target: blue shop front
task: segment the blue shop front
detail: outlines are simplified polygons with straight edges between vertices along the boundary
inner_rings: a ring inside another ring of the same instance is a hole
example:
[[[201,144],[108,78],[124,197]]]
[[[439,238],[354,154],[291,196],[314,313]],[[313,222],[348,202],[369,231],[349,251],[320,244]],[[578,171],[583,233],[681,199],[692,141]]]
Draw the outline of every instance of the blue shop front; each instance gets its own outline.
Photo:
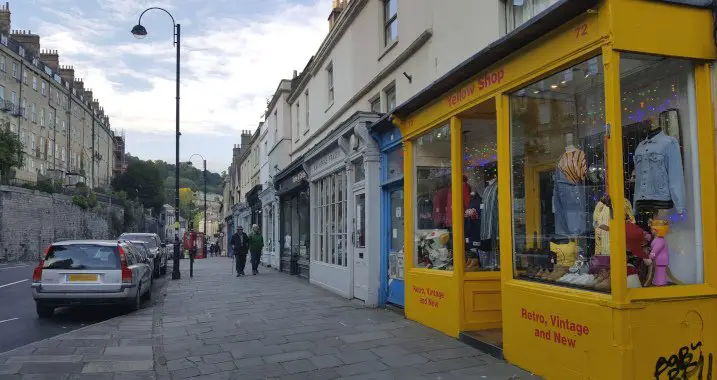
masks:
[[[404,221],[403,156],[403,145],[400,131],[390,121],[387,114],[371,126],[371,134],[378,143],[381,154],[380,162],[381,206],[381,238],[380,295],[379,304],[391,304],[402,307],[404,306]]]

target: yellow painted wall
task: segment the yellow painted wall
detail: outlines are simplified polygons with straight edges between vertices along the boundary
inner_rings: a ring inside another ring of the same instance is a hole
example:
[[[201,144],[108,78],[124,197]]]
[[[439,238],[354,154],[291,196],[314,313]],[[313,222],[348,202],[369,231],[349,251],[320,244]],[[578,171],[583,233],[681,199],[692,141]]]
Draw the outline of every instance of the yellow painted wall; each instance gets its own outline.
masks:
[[[459,294],[456,290],[456,280],[451,272],[445,272],[420,269],[414,269],[405,274],[405,298],[406,306],[405,311],[406,317],[443,332],[457,338],[459,331]]]

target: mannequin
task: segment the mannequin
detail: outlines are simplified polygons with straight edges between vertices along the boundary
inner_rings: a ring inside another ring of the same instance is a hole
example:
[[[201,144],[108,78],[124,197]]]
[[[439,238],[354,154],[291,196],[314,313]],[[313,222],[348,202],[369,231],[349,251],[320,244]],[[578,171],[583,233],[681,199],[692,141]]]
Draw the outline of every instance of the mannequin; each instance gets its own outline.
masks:
[[[655,271],[653,281],[653,285],[658,286],[663,286],[667,284],[667,269],[669,265],[669,252],[665,237],[669,231],[669,227],[667,222],[663,220],[653,220],[650,227],[652,232],[655,236],[650,244],[651,248],[650,257],[655,263]]]
[[[681,153],[679,144],[675,138],[665,134],[660,126],[651,119],[645,120],[647,138],[639,143],[633,156],[635,172],[634,206],[639,224],[645,229],[650,228],[647,224],[649,219],[655,218],[658,212],[674,208],[678,214],[683,214],[685,210],[685,185]],[[664,211],[657,217],[663,219]]]
[[[581,235],[587,228],[585,188],[583,186],[587,172],[587,164],[584,152],[573,145],[573,134],[568,132],[565,136],[566,143],[565,151],[560,158],[555,173],[555,185],[553,189],[553,209],[555,216],[555,233],[559,235],[572,236]]]
[[[447,195],[450,190],[450,180],[447,184],[445,180],[446,179],[442,179],[439,186],[434,195],[432,204],[433,208],[433,216],[434,228],[438,228],[440,229],[445,228],[446,224],[446,205]]]
[[[471,190],[470,185],[467,183],[468,179],[464,174],[462,185],[462,200],[463,206],[462,210],[467,210],[470,199],[470,194]],[[451,227],[453,222],[452,217],[453,212],[452,203],[452,192],[453,191],[449,190],[447,196],[446,203],[445,222],[446,226]]]
[[[484,192],[483,199],[484,202],[483,211],[480,228],[481,232],[481,249],[484,251],[492,251],[498,236],[498,201],[497,192],[498,188],[497,179],[494,172],[490,174],[486,173],[486,176],[490,176],[487,182],[488,184]]]

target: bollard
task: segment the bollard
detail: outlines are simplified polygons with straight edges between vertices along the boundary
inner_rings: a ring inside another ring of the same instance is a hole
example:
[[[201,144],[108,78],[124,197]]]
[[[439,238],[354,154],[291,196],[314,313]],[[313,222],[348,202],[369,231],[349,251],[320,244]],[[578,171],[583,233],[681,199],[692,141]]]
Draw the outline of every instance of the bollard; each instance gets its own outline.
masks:
[[[193,276],[193,267],[194,263],[195,251],[193,248],[191,251],[190,249],[190,278],[194,277]]]

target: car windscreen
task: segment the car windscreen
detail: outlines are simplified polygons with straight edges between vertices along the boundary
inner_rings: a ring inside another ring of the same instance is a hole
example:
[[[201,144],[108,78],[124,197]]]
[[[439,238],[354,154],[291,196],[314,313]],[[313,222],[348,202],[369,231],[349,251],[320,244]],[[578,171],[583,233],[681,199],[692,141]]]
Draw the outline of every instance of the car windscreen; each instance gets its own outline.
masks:
[[[112,246],[89,244],[72,244],[70,245],[60,245],[51,247],[45,259],[44,264],[44,269],[65,269],[80,270],[84,269],[97,270],[101,269],[106,270],[121,268],[121,262],[117,247]]]
[[[147,243],[147,245],[149,249],[153,249],[157,247],[156,242],[153,236],[146,235],[124,234],[119,237],[124,240],[137,241],[141,241]]]

